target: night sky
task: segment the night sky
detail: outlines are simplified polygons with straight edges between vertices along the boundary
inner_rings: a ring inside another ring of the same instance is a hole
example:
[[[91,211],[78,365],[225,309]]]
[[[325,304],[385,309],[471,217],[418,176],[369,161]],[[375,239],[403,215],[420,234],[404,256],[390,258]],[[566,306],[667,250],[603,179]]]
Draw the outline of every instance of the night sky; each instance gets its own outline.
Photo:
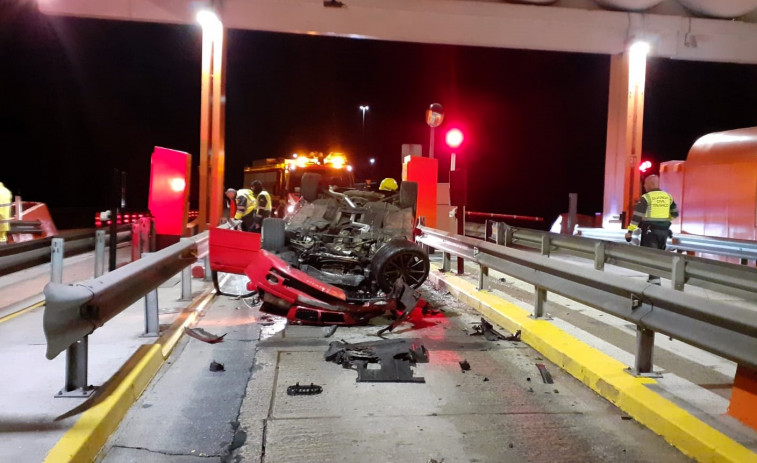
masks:
[[[231,30],[228,37],[226,132],[226,186],[241,186],[243,167],[256,159],[289,155],[293,150],[346,151],[358,169],[358,178],[366,177],[368,157],[377,158],[376,177],[399,176],[402,143],[418,143],[427,153],[429,134],[423,114],[430,103],[442,103],[446,114],[443,127],[437,130],[436,157],[440,159],[440,181],[446,181],[450,155],[442,140],[443,129],[454,125],[462,128],[467,139],[457,155],[458,165],[469,169],[469,210],[541,216],[549,223],[568,208],[568,193],[578,192],[579,213],[592,214],[602,210],[609,56],[386,42]],[[191,152],[197,165],[199,150],[201,32],[200,27],[41,16],[28,1],[18,6],[0,8],[0,136],[3,164],[0,181],[25,199],[48,203],[60,228],[92,226],[93,212],[107,208],[113,168],[127,171],[127,208],[133,210],[146,210],[151,149],[156,145]],[[684,158],[693,142],[705,133],[757,125],[757,66],[687,62],[652,57],[648,64],[643,145],[645,156],[656,162]],[[364,133],[358,105],[369,104]]]

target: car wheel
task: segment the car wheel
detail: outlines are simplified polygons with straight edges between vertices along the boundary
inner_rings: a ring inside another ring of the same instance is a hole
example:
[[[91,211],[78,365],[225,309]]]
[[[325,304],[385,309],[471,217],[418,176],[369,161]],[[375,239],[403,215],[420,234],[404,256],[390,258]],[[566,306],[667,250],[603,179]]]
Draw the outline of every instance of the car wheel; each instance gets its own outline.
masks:
[[[427,278],[430,268],[428,255],[421,247],[403,238],[395,238],[387,243],[376,252],[371,265],[372,274],[381,289],[388,293],[393,289],[394,284],[399,278],[403,278],[406,284],[417,289]]]
[[[284,247],[286,239],[285,228],[285,223],[283,219],[279,218],[265,218],[262,223],[261,236],[261,248],[268,251],[276,251]]]
[[[400,197],[399,200],[399,208],[405,208],[412,207],[413,215],[416,215],[417,209],[418,183],[410,181],[405,181],[400,184],[399,193]]]
[[[300,191],[301,195],[306,201],[311,202],[318,198],[318,194],[320,189],[321,177],[322,175],[310,172],[307,172],[302,175],[300,186]]]

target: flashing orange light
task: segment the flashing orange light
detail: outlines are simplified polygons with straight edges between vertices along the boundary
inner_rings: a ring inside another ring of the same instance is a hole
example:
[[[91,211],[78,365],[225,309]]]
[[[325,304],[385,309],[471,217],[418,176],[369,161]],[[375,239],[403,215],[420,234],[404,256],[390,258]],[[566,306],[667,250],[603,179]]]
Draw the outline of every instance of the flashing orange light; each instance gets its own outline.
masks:
[[[453,149],[460,147],[464,139],[463,133],[459,129],[453,128],[447,132],[445,140],[448,146]]]
[[[340,169],[346,166],[347,161],[346,158],[342,153],[336,152],[331,152],[324,160],[324,164],[329,165],[335,168]]]
[[[645,173],[652,167],[652,165],[651,161],[647,160],[645,160],[639,164],[638,169],[640,172]]]

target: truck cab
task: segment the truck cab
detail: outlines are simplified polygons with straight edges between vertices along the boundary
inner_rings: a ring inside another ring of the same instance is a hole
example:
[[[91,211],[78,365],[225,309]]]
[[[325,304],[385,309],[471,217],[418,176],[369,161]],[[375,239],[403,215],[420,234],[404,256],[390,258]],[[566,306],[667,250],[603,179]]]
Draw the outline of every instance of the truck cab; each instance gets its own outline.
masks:
[[[294,205],[299,201],[302,176],[307,172],[320,174],[325,185],[348,189],[356,187],[352,167],[343,153],[332,152],[327,155],[319,152],[312,152],[308,154],[297,153],[288,158],[270,158],[254,162],[244,169],[244,187],[248,187],[253,180],[260,180],[265,189],[272,197],[274,217],[283,217],[294,209]]]

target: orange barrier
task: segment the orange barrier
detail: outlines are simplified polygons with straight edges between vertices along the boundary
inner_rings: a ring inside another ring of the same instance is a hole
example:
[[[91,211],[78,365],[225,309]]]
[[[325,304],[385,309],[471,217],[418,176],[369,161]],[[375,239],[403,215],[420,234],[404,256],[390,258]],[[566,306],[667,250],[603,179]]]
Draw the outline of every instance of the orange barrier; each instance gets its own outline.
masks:
[[[738,365],[735,377],[728,414],[736,418],[745,424],[757,430],[757,372],[742,365]]]

